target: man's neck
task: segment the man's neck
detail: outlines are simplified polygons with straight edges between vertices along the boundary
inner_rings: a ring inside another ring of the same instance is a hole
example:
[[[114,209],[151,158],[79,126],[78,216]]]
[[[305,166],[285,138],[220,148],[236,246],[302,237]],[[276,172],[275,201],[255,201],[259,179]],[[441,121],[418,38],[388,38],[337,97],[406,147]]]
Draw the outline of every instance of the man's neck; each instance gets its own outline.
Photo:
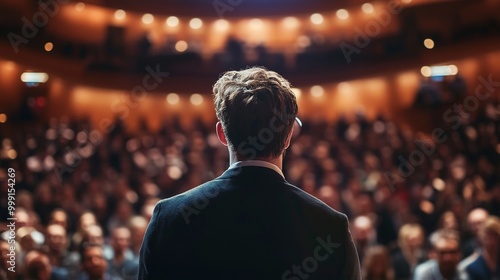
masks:
[[[281,170],[283,170],[282,166],[283,156],[283,155],[278,156],[280,157],[272,158],[260,158],[260,157],[249,159],[250,158],[242,159],[238,158],[235,154],[235,153],[230,152],[229,165],[231,165],[235,163],[240,161],[253,160],[258,160],[268,162],[275,165]]]

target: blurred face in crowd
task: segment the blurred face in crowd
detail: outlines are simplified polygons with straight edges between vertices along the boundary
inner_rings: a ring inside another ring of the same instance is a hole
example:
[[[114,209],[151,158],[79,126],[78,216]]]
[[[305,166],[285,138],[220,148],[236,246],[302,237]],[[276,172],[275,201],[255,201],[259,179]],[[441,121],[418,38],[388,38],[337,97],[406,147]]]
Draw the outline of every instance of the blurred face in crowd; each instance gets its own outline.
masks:
[[[372,276],[381,277],[382,277],[385,275],[387,266],[388,266],[388,261],[389,261],[385,256],[381,255],[374,258],[371,268],[371,272]]]
[[[467,219],[468,224],[472,233],[477,237],[479,230],[479,229],[489,215],[487,211],[483,209],[479,208],[471,211],[468,216]]]
[[[458,240],[441,238],[436,242],[435,246],[435,250],[439,267],[441,274],[446,275],[452,275],[455,273],[457,266],[461,259],[460,246]]]
[[[136,217],[138,218],[134,218],[136,222],[131,224],[131,240],[132,246],[140,246],[144,237],[147,227],[147,222],[144,218],[140,217]]]
[[[10,247],[8,243],[9,242],[3,241],[5,240],[0,240],[0,251],[1,257],[0,261],[1,261],[0,267],[5,268],[6,266],[6,262],[7,262],[9,258],[7,255],[10,251]]]
[[[486,250],[490,249],[493,250],[499,250],[500,248],[500,235],[496,231],[490,230],[485,230],[483,234],[482,235],[482,241],[483,245]]]
[[[85,213],[80,216],[80,225],[81,229],[86,230],[89,226],[97,224],[97,221],[95,215],[89,212]]]
[[[317,197],[325,203],[332,208],[337,210],[341,209],[341,204],[340,197],[338,193],[333,187],[329,186],[322,186],[318,191]]]
[[[114,230],[112,234],[112,239],[111,244],[115,252],[115,254],[118,253],[123,253],[129,248],[130,244],[130,239],[131,233],[130,235],[130,230],[124,227],[119,227]]]
[[[52,270],[48,256],[44,255],[37,251],[31,251],[26,254],[25,259],[25,267],[28,279],[47,280],[51,279],[51,274]]]
[[[454,212],[448,211],[442,215],[442,228],[447,229],[458,229],[458,222],[456,218],[453,213]]]
[[[415,231],[408,234],[407,239],[408,245],[411,247],[409,248],[415,249],[420,248],[423,244],[424,239],[423,234],[420,230],[415,230]]]
[[[353,236],[355,241],[357,245],[362,246],[364,246],[368,244],[373,237],[373,226],[371,221],[368,217],[364,216],[360,216],[355,219],[353,223]]]
[[[20,211],[18,210],[15,214],[15,218],[17,218],[16,223],[16,225],[18,229],[25,226],[31,226],[31,221],[29,215],[26,211],[22,210]]]
[[[60,225],[66,229],[67,229],[68,223],[67,219],[67,215],[64,211],[60,210],[54,210],[56,211],[52,212],[51,218],[49,224],[55,224]]]
[[[90,279],[98,278],[104,274],[106,270],[107,266],[107,262],[104,257],[102,248],[97,246],[92,246],[86,249],[85,248],[82,258],[82,267],[84,271],[88,274]]]
[[[103,232],[101,227],[97,225],[90,225],[85,232],[85,239],[88,243],[93,244],[100,245],[104,245],[104,241]]]
[[[66,235],[66,231],[64,227],[58,224],[52,224],[47,227],[47,234],[46,241],[47,245],[52,253],[61,253],[65,251],[66,247],[67,238]]]

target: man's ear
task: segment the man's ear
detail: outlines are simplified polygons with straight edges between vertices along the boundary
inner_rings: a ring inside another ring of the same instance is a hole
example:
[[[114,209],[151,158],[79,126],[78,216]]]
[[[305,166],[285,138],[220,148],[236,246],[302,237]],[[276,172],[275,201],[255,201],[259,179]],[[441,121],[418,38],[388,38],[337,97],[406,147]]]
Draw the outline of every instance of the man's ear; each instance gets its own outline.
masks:
[[[228,146],[228,143],[225,135],[223,129],[222,124],[219,122],[217,122],[216,125],[216,133],[219,140],[224,146]]]
[[[294,131],[294,127],[293,125],[290,131],[286,140],[284,150],[288,149],[288,148],[290,145],[292,136],[293,136]]]

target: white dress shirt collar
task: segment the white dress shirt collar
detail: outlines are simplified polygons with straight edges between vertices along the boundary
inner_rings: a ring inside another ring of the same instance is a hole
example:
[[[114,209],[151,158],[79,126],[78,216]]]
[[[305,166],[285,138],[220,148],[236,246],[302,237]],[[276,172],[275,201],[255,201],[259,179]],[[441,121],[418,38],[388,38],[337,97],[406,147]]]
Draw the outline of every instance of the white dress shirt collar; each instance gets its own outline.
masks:
[[[283,174],[282,170],[280,170],[278,166],[269,162],[260,160],[246,160],[244,161],[239,161],[232,164],[231,165],[228,169],[230,169],[245,166],[256,166],[268,168],[273,170],[279,174],[284,178],[284,174]]]

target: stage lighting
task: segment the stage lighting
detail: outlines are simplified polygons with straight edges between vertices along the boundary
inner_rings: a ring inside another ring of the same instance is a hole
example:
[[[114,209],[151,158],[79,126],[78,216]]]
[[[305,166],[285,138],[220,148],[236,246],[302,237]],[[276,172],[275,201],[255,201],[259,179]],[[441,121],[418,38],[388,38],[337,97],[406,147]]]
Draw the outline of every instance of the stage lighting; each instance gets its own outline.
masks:
[[[373,13],[374,9],[373,5],[370,3],[366,3],[362,5],[362,8],[363,12],[369,14],[369,13]]]
[[[318,25],[322,24],[324,20],[322,15],[318,13],[317,13],[310,15],[310,20],[313,24]]]
[[[432,39],[428,38],[426,40],[425,38],[423,45],[424,43],[424,46],[428,49],[433,49],[435,45],[434,41]]]
[[[34,83],[38,84],[39,83],[46,83],[49,77],[47,73],[41,72],[25,72],[21,74],[21,81],[25,83]]]
[[[202,104],[203,102],[203,96],[200,94],[199,94],[196,93],[191,95],[190,100],[191,104],[195,105],[197,106]]]
[[[123,10],[119,9],[120,10],[116,10],[114,14],[115,19],[119,20],[123,20],[125,18],[126,14],[127,13]]]
[[[203,23],[201,19],[197,18],[194,18],[190,20],[189,24],[190,28],[195,29],[200,29],[202,27]]]
[[[151,14],[147,13],[142,16],[142,22],[145,24],[149,24],[153,23],[154,19],[154,16]]]
[[[348,19],[349,17],[349,12],[345,9],[339,9],[338,11],[337,9],[336,15],[339,19],[344,20]]]
[[[312,96],[318,98],[324,95],[324,91],[323,87],[322,87],[318,85],[314,85],[316,86],[312,86],[310,90]]]
[[[170,27],[174,27],[178,25],[179,24],[179,20],[178,18],[174,16],[169,16],[171,17],[168,17],[165,23]]]

